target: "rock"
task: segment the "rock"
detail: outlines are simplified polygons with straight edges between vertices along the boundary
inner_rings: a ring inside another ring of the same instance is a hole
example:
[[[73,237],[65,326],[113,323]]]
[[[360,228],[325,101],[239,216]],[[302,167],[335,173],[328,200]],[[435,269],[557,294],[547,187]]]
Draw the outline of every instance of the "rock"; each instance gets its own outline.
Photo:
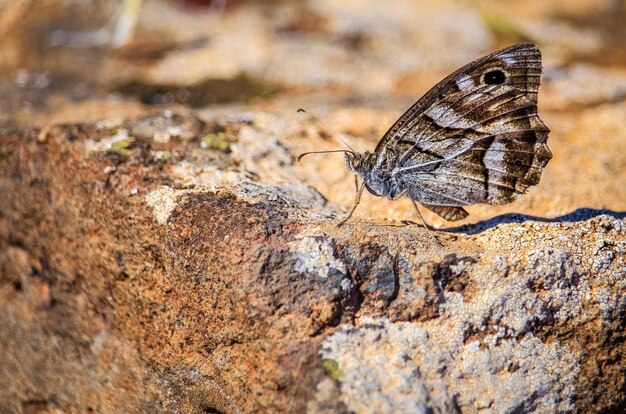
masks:
[[[122,48],[103,43],[87,48],[70,47],[58,38],[85,40],[109,29],[119,8],[117,2],[0,1],[0,128],[0,188],[0,412],[197,413],[576,412],[626,412],[626,263],[626,170],[624,144],[626,35],[623,1],[529,2],[392,1],[309,2],[177,1],[125,2],[128,21],[137,19],[136,31]],[[455,69],[495,48],[530,39],[542,49],[544,72],[539,98],[540,115],[552,131],[548,143],[554,155],[538,184],[513,204],[470,206],[468,219],[454,225],[423,210],[443,246],[437,245],[423,229],[409,200],[388,201],[365,194],[351,221],[336,227],[354,201],[354,180],[338,154],[312,155],[296,163],[301,152],[344,148],[337,135],[359,151],[372,150],[386,129],[422,94]],[[301,107],[320,118],[322,123],[295,111]]]
[[[605,210],[583,209],[551,219],[511,214],[438,232],[444,247],[436,245],[420,225],[358,217],[337,229],[341,208],[305,181],[316,179],[311,169],[324,162],[339,166],[337,158],[295,164],[296,147],[307,147],[301,123],[259,112],[236,118],[205,118],[166,113],[116,125],[67,124],[41,129],[6,129],[1,133],[0,162],[0,349],[0,398],[7,413],[41,409],[83,412],[357,412],[509,412],[600,411],[624,407],[626,283],[626,214]],[[360,214],[372,214],[366,202]]]

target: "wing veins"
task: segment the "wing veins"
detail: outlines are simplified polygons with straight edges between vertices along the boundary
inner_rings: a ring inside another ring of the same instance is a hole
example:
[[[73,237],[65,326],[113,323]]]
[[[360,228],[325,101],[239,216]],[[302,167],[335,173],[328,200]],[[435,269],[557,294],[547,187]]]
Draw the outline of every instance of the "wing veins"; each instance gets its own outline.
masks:
[[[469,92],[463,95],[453,103],[461,101],[467,97],[471,95],[476,94],[487,95],[486,90],[490,88],[494,90],[493,85],[487,85],[477,91],[470,88]],[[419,120],[420,116],[416,116],[411,119],[411,121],[405,125],[403,129],[407,129],[408,130],[400,135],[405,136]],[[436,119],[431,119],[431,121],[424,130],[428,129],[445,115],[453,108],[450,105],[446,110],[441,113]],[[432,106],[438,102],[436,100],[433,104],[423,110],[421,113],[424,113],[432,107]],[[420,139],[416,141],[416,145],[417,144],[425,139],[420,137]],[[400,158],[403,159],[406,153]]]
[[[446,131],[446,127],[442,127],[427,137],[422,137],[417,141],[416,141],[414,146],[406,151],[400,158],[400,164],[405,159],[420,142],[429,141],[438,136],[442,131]],[[487,105],[498,99],[502,95],[495,95],[479,105],[458,116],[462,118]],[[463,131],[472,130],[476,126],[484,122],[497,118],[498,116],[507,114],[513,112],[513,110],[511,110],[483,120],[463,129]],[[435,119],[432,119],[428,126],[423,130],[428,130],[428,129],[452,110],[452,106],[450,106]],[[514,95],[509,99],[501,103],[501,105],[511,102],[518,98],[526,95],[526,93],[520,93],[515,95]],[[515,110],[525,107],[521,106]],[[463,99],[461,97],[457,102]],[[465,95],[468,96],[472,94],[472,93]],[[486,95],[486,94],[481,92],[481,94]]]
[[[463,132],[470,130],[474,130],[475,127],[484,123],[488,121],[491,121],[503,116],[524,108],[536,106],[532,101],[530,104],[524,105],[505,112],[498,113],[491,117],[487,118],[475,123],[468,127],[463,129]],[[517,117],[508,119],[504,124],[508,124],[513,121],[517,121],[523,119],[527,119],[533,116],[538,116],[535,112],[534,114]],[[428,138],[431,139],[439,135],[444,130],[443,128]],[[526,94],[521,94],[517,97],[525,95]],[[492,134],[488,136],[495,136]]]
[[[417,165],[400,168],[396,168],[392,171],[392,175],[419,168],[436,163],[439,163],[451,160],[463,154],[472,149],[474,143],[481,140],[494,136],[493,134],[489,135],[482,136],[474,140],[472,144],[472,147],[468,148],[464,148],[448,157],[440,159],[430,161]]]
[[[447,194],[442,193],[435,191],[431,189],[420,189],[420,191],[423,191],[428,192],[437,196],[445,198],[458,203],[459,204],[453,204],[447,205],[452,207],[457,206],[464,206],[469,205],[469,203],[463,200],[458,199]]]
[[[521,193],[521,192],[510,186],[492,181],[487,181],[473,177],[461,174],[455,173],[437,172],[437,174],[446,176],[466,178],[473,181],[481,183],[485,183],[490,184],[502,188],[516,192]],[[453,185],[471,189],[472,187],[458,183],[459,182],[454,182]],[[430,173],[423,172],[425,173],[419,173],[422,175],[426,175]],[[448,182],[443,182],[436,180],[437,181],[445,184]]]
[[[405,136],[419,120],[419,116],[413,116],[417,109],[407,111],[403,116],[404,117],[410,114],[412,115],[406,117],[410,120],[406,124],[402,125],[402,130],[406,130],[406,132],[397,131],[395,135]],[[478,93],[482,95],[487,95],[486,90],[494,86],[495,85],[483,85],[483,91],[475,91],[470,89],[469,93],[462,95],[456,102],[460,101],[473,94]],[[509,78],[516,78],[521,77],[525,78],[530,77],[541,77],[541,68],[539,68],[539,73],[535,74],[527,73],[523,75],[510,75]],[[451,106],[437,118],[432,120],[430,124],[424,129],[427,129],[443,117],[453,107]],[[524,92],[516,96],[521,96],[532,93],[537,95],[537,91],[531,91],[514,88],[515,89]],[[423,109],[420,113],[424,113],[434,105],[430,105],[429,107]],[[523,85],[526,83],[516,83],[512,85]],[[465,114],[459,116],[463,117],[470,113],[471,111]],[[474,110],[480,108],[483,104],[479,105],[481,106],[474,108]],[[402,159],[407,154],[405,154],[400,158]],[[535,61],[533,62],[541,63],[541,61]],[[491,99],[486,102],[491,102]],[[421,139],[418,142],[425,140]],[[436,100],[433,104],[437,102]],[[431,138],[429,137],[425,139]]]
[[[506,149],[498,150],[489,148],[484,150],[474,148],[474,143],[488,138],[495,137],[503,134],[497,133],[492,133],[494,134],[484,135],[474,140],[470,148],[465,148],[458,152],[448,157],[443,158],[426,162],[418,165],[413,165],[401,168],[396,168],[392,171],[392,175],[421,168],[425,166],[437,163],[442,163],[446,161],[455,161],[455,158],[467,152],[474,151],[483,151],[514,152],[533,154],[536,152],[532,151],[510,150]],[[534,130],[524,129],[526,130],[515,131],[515,132],[532,131]],[[519,118],[514,118],[514,120],[527,118],[525,117],[521,117]],[[491,171],[497,171],[496,169]]]

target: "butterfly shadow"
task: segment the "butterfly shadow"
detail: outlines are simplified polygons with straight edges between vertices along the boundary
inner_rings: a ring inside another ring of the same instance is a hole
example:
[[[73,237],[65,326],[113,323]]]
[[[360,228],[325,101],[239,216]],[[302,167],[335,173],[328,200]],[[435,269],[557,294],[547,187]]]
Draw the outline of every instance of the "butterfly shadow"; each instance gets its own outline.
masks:
[[[626,218],[626,212],[620,212],[604,209],[580,208],[572,212],[555,218],[549,218],[513,213],[508,213],[483,221],[473,224],[467,224],[460,226],[438,230],[449,233],[463,233],[469,235],[474,235],[495,227],[501,224],[520,223],[531,221],[549,223],[578,222],[587,220],[601,215],[605,215],[619,219]]]

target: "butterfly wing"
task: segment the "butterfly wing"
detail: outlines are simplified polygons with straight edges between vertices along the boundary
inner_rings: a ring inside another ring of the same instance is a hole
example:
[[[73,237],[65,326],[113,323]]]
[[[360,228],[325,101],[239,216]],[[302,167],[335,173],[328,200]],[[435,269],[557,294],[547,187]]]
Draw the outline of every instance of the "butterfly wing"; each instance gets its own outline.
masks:
[[[546,144],[549,130],[537,115],[537,97],[541,73],[541,53],[534,44],[519,44],[498,51],[468,64],[447,77],[428,92],[401,117],[396,122],[379,142],[375,152],[386,161],[385,167],[391,176],[403,184],[409,196],[448,219],[460,219],[468,215],[461,209],[456,210],[447,208],[481,203],[498,204],[508,203],[524,192],[530,186],[538,183],[543,169],[552,156]]]

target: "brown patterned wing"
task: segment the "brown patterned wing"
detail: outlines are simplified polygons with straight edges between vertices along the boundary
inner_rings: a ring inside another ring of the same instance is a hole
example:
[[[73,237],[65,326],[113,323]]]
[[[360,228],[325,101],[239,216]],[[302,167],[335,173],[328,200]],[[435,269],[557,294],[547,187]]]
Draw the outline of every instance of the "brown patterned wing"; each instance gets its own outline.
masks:
[[[537,115],[537,95],[541,73],[541,53],[534,44],[520,44],[501,50],[470,63],[447,77],[426,94],[393,125],[376,148],[382,167],[405,187],[409,196],[448,219],[465,218],[464,211],[436,207],[457,207],[478,203],[501,204],[510,202],[532,185],[538,184],[543,169],[552,156],[546,144],[549,130]]]

